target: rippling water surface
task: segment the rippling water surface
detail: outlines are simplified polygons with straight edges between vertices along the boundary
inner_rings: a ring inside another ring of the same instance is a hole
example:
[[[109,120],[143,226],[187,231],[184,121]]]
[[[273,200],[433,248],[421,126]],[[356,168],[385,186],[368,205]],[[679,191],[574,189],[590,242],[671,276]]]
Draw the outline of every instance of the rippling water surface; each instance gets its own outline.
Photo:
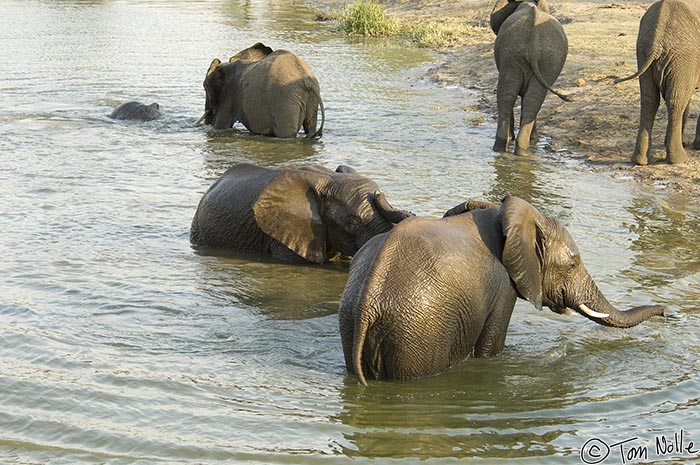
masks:
[[[4,1],[0,2],[0,232],[0,462],[22,464],[275,463],[388,462],[452,463],[471,456],[485,463],[581,463],[580,448],[595,437],[598,450],[630,438],[599,463],[619,463],[621,446],[648,450],[649,461],[660,461],[654,442],[684,429],[686,440],[700,445],[698,355],[700,347],[699,200],[593,170],[566,154],[547,151],[545,142],[530,159],[491,153],[494,125],[490,116],[469,111],[476,97],[463,90],[438,86],[420,77],[439,57],[382,43],[353,44],[313,21],[311,11],[292,1]],[[197,255],[188,244],[188,226],[202,193],[229,165],[245,161],[271,166],[350,164],[376,180],[395,205],[434,217],[470,196],[495,200],[512,191],[566,222],[591,273],[612,302],[622,307],[653,302],[669,305],[669,314],[626,331],[600,327],[582,318],[568,318],[517,304],[504,353],[495,358],[471,360],[438,377],[410,382],[375,382],[363,390],[344,370],[336,313],[346,276],[345,266],[293,267],[253,259]],[[202,80],[212,58],[225,58],[257,41],[295,51],[311,65],[320,80],[328,117],[324,137],[320,142],[274,140],[193,126],[204,105]],[[116,105],[132,99],[160,103],[164,117],[149,123],[117,122],[106,117]],[[686,451],[664,457],[694,463],[700,456]]]

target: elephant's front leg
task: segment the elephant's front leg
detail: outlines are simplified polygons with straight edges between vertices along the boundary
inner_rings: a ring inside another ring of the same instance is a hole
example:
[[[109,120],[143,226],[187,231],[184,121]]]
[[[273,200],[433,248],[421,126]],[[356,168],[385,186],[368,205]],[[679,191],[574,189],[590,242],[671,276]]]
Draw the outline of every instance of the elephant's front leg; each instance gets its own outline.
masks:
[[[660,102],[660,92],[651,72],[652,71],[648,71],[639,77],[640,93],[640,120],[635,148],[632,158],[632,162],[639,165],[647,165],[651,144],[651,136],[655,118],[657,113]]]
[[[529,153],[530,143],[534,132],[536,135],[535,126],[537,116],[546,96],[547,90],[542,84],[533,77],[530,81],[527,89],[522,99],[521,122],[516,144],[515,153],[521,155],[525,155]]]
[[[504,349],[507,330],[515,304],[516,296],[513,291],[504,289],[498,301],[492,304],[492,311],[487,318],[474,347],[473,353],[475,357],[492,356],[498,354]]]

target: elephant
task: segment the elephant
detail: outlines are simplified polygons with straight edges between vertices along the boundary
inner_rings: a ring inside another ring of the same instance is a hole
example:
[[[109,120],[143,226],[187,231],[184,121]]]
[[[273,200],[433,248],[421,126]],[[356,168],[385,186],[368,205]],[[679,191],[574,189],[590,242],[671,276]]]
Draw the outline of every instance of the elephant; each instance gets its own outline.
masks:
[[[498,116],[497,131],[493,151],[505,152],[514,136],[514,106],[519,95],[521,99],[521,113],[520,124],[514,154],[528,154],[531,141],[537,140],[536,119],[548,91],[550,91],[565,101],[572,101],[570,97],[552,88],[562,69],[566,60],[568,51],[568,40],[560,23],[550,14],[546,0],[498,0],[490,16],[490,25],[497,37],[494,46],[495,63],[498,70],[497,97]]]
[[[525,299],[540,310],[546,305],[555,313],[573,315],[575,311],[598,324],[621,328],[631,327],[664,312],[665,307],[657,305],[639,306],[626,311],[617,310],[604,296],[584,266],[576,245],[568,232],[558,219],[544,215],[523,199],[509,194],[500,204],[470,200],[450,209],[441,219],[420,217],[406,219],[388,232],[373,237],[353,257],[339,309],[339,326],[346,367],[366,386],[366,377],[400,380],[436,375],[472,356],[477,357],[496,355],[503,350],[508,326],[517,298]]]
[[[683,133],[687,122],[690,102],[694,92],[700,84],[700,0],[661,0],[651,5],[641,19],[636,45],[638,71],[632,75],[614,80],[615,84],[639,77],[640,95],[640,119],[635,148],[632,157],[632,163],[645,166],[649,160],[653,124],[660,104],[660,95],[665,99],[668,117],[665,141],[666,161],[673,164],[685,162],[689,157],[683,145]],[[699,118],[693,145],[693,149],[700,149],[700,120]]]
[[[198,122],[204,121],[218,129],[230,128],[238,120],[252,133],[283,138],[294,138],[302,126],[308,138],[321,137],[325,120],[325,112],[318,81],[306,63],[291,52],[284,50],[274,50],[259,42],[230,58],[228,63],[222,64],[218,58],[213,60],[207,72],[204,84],[206,93],[205,112]],[[319,105],[322,117],[320,127],[316,130]]]
[[[136,101],[129,101],[117,107],[108,117],[119,120],[134,120],[149,121],[160,117],[160,107],[158,103],[153,103],[149,105],[146,105]]]
[[[316,166],[276,169],[247,164],[238,164],[228,169],[205,193],[199,203],[190,227],[190,240],[195,246],[218,249],[228,249],[261,253],[287,263],[322,263],[344,257],[350,257],[368,240],[375,235],[386,232],[398,223],[412,214],[392,207],[375,182],[346,166],[339,166],[336,171]]]

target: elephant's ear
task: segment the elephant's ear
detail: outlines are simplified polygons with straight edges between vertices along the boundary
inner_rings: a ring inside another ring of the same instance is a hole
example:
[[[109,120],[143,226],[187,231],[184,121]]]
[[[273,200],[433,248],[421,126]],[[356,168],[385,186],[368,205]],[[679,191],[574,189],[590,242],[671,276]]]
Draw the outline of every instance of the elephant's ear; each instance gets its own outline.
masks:
[[[207,77],[211,75],[217,69],[221,63],[221,61],[217,58],[215,58],[211,63],[207,71]]]
[[[502,261],[515,285],[520,296],[530,302],[538,309],[542,309],[542,242],[541,224],[544,217],[529,203],[517,197],[510,195],[503,200],[499,215],[499,219],[505,240],[502,256]]]
[[[521,2],[520,0],[497,0],[490,16],[490,25],[493,32],[497,35],[503,22],[514,12]]]
[[[317,263],[322,263],[327,260],[326,245],[326,232],[321,213],[321,203],[314,187],[319,181],[319,174],[301,170],[289,170],[282,172],[275,176],[259,195],[253,207],[254,217],[259,227],[268,235],[305,259]]]
[[[242,51],[231,57],[230,56],[229,62],[233,62],[237,60],[257,61],[265,57],[273,52],[273,49],[265,45],[260,42],[257,42],[252,46]]]

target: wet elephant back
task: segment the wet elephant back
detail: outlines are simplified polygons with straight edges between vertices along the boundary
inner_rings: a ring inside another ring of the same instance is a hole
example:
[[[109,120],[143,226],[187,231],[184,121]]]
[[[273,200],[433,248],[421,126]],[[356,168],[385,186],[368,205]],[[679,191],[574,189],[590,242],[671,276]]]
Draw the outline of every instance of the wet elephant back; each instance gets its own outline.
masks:
[[[191,226],[191,241],[197,245],[215,248],[229,248],[234,249],[263,251],[265,246],[264,241],[266,237],[258,227],[253,217],[252,207],[261,191],[279,171],[244,164],[232,167],[213,184],[205,194],[200,202]]]
[[[309,93],[307,82],[309,78],[316,80],[312,72],[305,63],[292,53],[284,50],[277,50],[264,59],[249,65],[242,75],[242,110],[241,122],[251,131],[258,134],[288,137],[295,135],[301,127],[305,111],[306,100]],[[288,123],[292,126],[285,131],[294,134],[277,134],[276,119],[286,120],[291,119]]]

